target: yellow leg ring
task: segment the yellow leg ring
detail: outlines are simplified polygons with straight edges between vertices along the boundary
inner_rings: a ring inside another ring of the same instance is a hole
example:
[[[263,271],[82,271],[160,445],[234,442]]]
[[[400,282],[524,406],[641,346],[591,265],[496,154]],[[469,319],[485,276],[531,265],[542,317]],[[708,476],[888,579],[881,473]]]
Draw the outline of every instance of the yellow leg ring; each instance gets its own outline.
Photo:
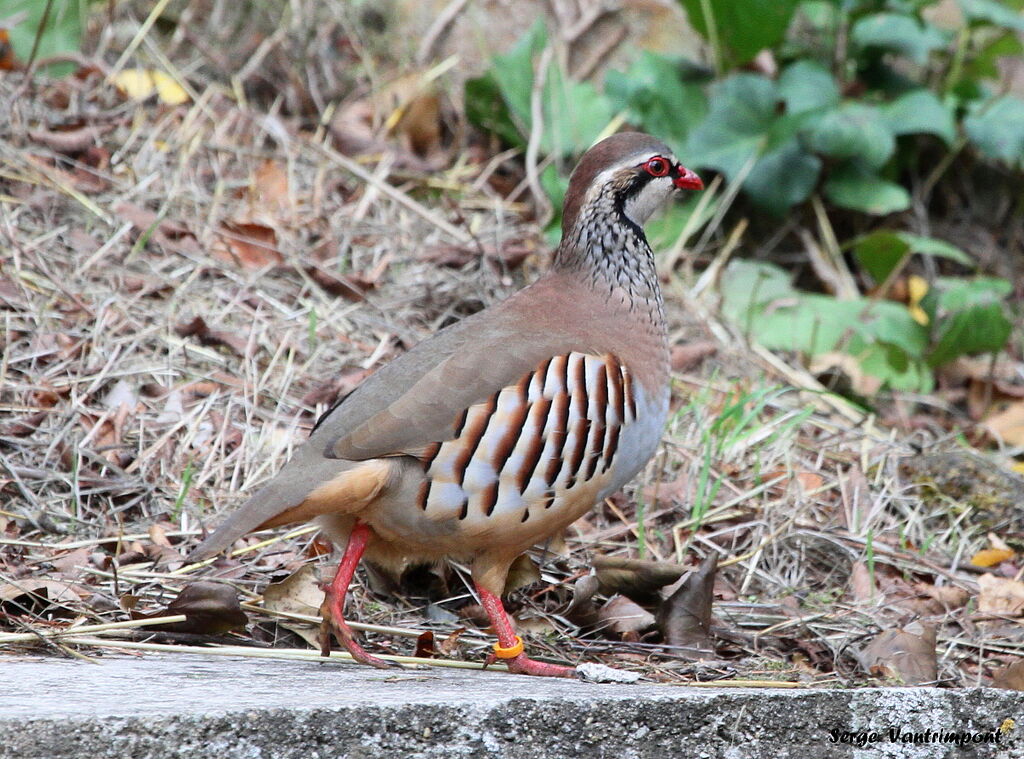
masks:
[[[499,643],[495,643],[493,647],[495,652],[495,656],[500,659],[511,659],[516,657],[523,653],[524,649],[522,638],[516,635],[515,642],[512,646],[506,648],[501,646]]]

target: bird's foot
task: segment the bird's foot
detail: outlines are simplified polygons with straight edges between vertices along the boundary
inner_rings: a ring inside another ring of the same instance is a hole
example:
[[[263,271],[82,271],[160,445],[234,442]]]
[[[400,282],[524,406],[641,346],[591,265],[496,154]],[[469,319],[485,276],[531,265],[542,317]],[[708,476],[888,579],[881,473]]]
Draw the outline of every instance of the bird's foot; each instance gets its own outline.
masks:
[[[321,611],[322,620],[319,634],[321,653],[322,657],[330,657],[332,635],[357,662],[381,669],[403,669],[402,665],[395,662],[385,660],[368,653],[355,639],[353,632],[343,618],[337,617],[331,612],[332,600],[332,593],[328,590]]]
[[[545,677],[555,677],[576,679],[580,677],[576,668],[534,660],[522,653],[512,658],[500,658],[492,653],[486,658],[485,667],[495,663],[504,663],[508,668],[509,672],[516,674],[522,674]]]

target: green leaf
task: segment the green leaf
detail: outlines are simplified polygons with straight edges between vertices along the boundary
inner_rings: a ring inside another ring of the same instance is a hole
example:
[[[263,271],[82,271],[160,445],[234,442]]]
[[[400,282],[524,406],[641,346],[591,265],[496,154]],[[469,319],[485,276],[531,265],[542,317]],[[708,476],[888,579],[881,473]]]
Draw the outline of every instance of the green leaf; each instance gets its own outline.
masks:
[[[807,136],[809,146],[814,150],[834,158],[859,158],[865,166],[876,169],[885,164],[895,151],[895,138],[878,109],[874,107],[855,102],[847,102],[837,109],[829,112],[816,121]]]
[[[1005,95],[986,104],[977,106],[973,109],[971,114],[964,119],[964,128],[972,143],[986,156],[1015,165],[1024,164],[1024,101],[1012,95]]]
[[[39,29],[47,4],[44,0],[1,0],[0,5],[0,18],[8,19],[17,18],[16,23],[9,30],[9,40],[16,56],[23,62],[28,62],[38,33],[39,44],[36,56],[37,60],[63,54],[81,51],[81,43],[87,11],[84,0],[66,0],[52,4],[46,28],[39,35]],[[68,63],[48,67],[47,73],[52,76],[64,76],[75,70],[75,65]]]
[[[961,9],[966,19],[971,23],[986,22],[1008,29],[1013,29],[1019,31],[1024,31],[1024,17],[1019,10],[1015,11],[1004,4],[995,0],[958,0]]]
[[[965,266],[973,266],[973,260],[960,249],[942,240],[900,232],[880,230],[861,237],[854,241],[853,248],[854,255],[860,266],[869,273],[876,283],[882,283],[900,263],[904,257],[917,253],[930,256],[947,258]]]
[[[737,74],[713,85],[710,98],[711,110],[706,119],[693,130],[684,151],[688,161],[697,166],[719,170],[731,181],[735,181],[751,163],[742,187],[756,204],[777,215],[807,198],[817,183],[822,162],[802,147],[796,136],[812,112],[779,116],[778,108],[780,96],[773,82],[759,75]]]
[[[904,305],[885,301],[875,302],[865,298],[841,301],[829,296],[801,292],[793,288],[785,271],[771,264],[741,260],[730,262],[721,281],[722,312],[754,339],[769,348],[799,351],[813,355],[838,351],[856,358],[864,371],[882,380],[891,387],[910,390],[930,389],[932,381],[931,374],[923,359],[928,344],[927,329],[916,323]]]
[[[705,117],[708,107],[702,88],[697,84],[683,81],[678,63],[670,59],[644,50],[627,72],[609,71],[605,80],[605,92],[616,111],[627,110],[627,120],[677,147],[683,146],[691,129]]]
[[[482,77],[467,79],[464,88],[464,100],[467,119],[473,124],[500,137],[506,142],[513,145],[521,145],[525,144],[516,125],[512,121],[508,106],[503,97],[497,81],[491,73],[485,73]]]
[[[798,0],[681,0],[691,23],[698,32],[713,44],[717,43],[734,65],[748,62],[762,49],[774,47],[784,39],[791,18],[798,4]],[[711,19],[705,16],[705,6],[711,10]]]
[[[824,192],[830,201],[841,207],[877,215],[882,215],[908,209],[910,205],[910,195],[902,186],[892,183],[853,164],[849,163],[837,168],[824,185]]]
[[[946,314],[973,305],[1001,300],[1012,292],[1012,284],[1005,279],[992,277],[978,277],[968,280],[959,278],[941,277],[934,282],[931,295],[935,295],[936,301],[934,311],[940,319]]]
[[[923,133],[933,134],[941,138],[948,146],[956,139],[956,128],[952,110],[941,102],[933,92],[922,88],[908,93],[880,107],[883,117],[891,132],[896,135]]]
[[[851,33],[852,40],[862,47],[877,47],[902,54],[919,64],[926,63],[930,52],[943,46],[946,42],[946,36],[932,25],[923,24],[912,16],[894,13],[878,13],[861,17],[853,26]]]
[[[959,248],[945,241],[930,237],[915,235],[899,231],[898,236],[909,245],[912,252],[930,256],[946,258],[967,267],[974,267],[975,263],[969,255]]]
[[[806,152],[796,139],[791,139],[780,147],[760,157],[743,183],[743,189],[756,204],[777,216],[784,214],[789,208],[806,200],[815,189],[821,169],[820,158]]]
[[[1011,30],[989,41],[979,40],[974,44],[981,45],[975,51],[973,55],[965,64],[960,80],[961,89],[966,83],[978,84],[973,80],[990,79],[996,79],[1001,76],[1000,59],[1009,57],[1018,56],[1024,53],[1024,47],[1018,34]]]
[[[557,64],[552,62],[543,96],[543,108],[545,128],[540,147],[545,152],[569,156],[581,153],[592,145],[614,116],[611,104],[590,82],[576,82],[565,78]],[[527,124],[532,125],[532,120],[527,118]]]
[[[838,106],[840,101],[840,92],[837,84],[829,71],[821,65],[809,60],[800,60],[787,67],[779,77],[778,90],[787,107],[787,112],[793,114]]]
[[[529,133],[531,95],[534,78],[533,57],[539,54],[547,43],[547,34],[543,19],[538,19],[509,52],[503,55],[495,55],[489,73],[495,78],[502,96],[523,134]]]
[[[1000,302],[979,303],[955,312],[952,316],[940,322],[937,343],[927,359],[930,366],[940,366],[960,356],[999,351],[1003,348],[1010,334],[1012,326],[1006,317]]]
[[[756,261],[736,260],[729,264],[726,275],[721,279],[722,311],[727,317],[744,327],[744,317],[761,306],[769,304],[778,299],[787,298],[795,295],[795,291],[790,282],[790,275],[775,265]]]
[[[531,101],[534,81],[534,59],[547,45],[547,33],[542,20],[538,21],[507,54],[495,56],[493,65],[484,76],[467,81],[465,92],[467,115],[472,122],[499,135],[514,145],[525,146],[532,127]],[[566,78],[555,61],[548,68],[546,81],[541,95],[544,129],[540,142],[541,152],[566,156],[579,153],[588,148],[611,120],[613,115],[610,102],[589,83],[576,82]]]
[[[859,265],[870,274],[875,283],[881,284],[909,253],[909,245],[894,232],[888,231],[878,231],[862,237],[854,242],[854,255]]]
[[[776,107],[779,99],[774,83],[763,76],[751,74],[736,74],[713,85],[710,94],[711,109],[706,119],[693,130],[685,152],[696,165],[719,170],[731,180],[740,174],[747,162],[758,155],[766,141],[768,132],[777,118]]]

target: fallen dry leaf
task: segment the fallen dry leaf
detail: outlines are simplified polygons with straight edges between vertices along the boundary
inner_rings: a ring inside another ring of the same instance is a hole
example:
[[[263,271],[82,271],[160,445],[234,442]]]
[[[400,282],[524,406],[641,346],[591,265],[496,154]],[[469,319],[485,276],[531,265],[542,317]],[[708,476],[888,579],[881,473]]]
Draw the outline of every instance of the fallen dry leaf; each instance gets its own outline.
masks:
[[[248,343],[243,336],[228,331],[211,329],[202,317],[196,316],[192,320],[179,323],[175,328],[175,332],[181,337],[196,337],[201,345],[226,348],[241,357],[245,356]]]
[[[364,300],[366,292],[376,288],[378,280],[359,272],[351,272],[341,275],[337,275],[317,266],[309,266],[304,270],[316,284],[332,295],[358,302]]]
[[[415,650],[413,655],[418,658],[432,658],[436,657],[437,653],[434,647],[434,637],[433,632],[428,630],[420,634],[417,638]]]
[[[541,577],[539,566],[526,554],[520,554],[511,565],[506,578],[503,595],[507,595],[518,589],[540,581]]]
[[[672,346],[670,362],[672,371],[682,372],[699,365],[704,359],[717,353],[718,347],[717,343],[710,341],[697,341]]]
[[[678,564],[598,555],[592,560],[601,593],[608,596],[621,594],[641,601],[654,596],[659,589],[676,581],[686,573],[686,569]]]
[[[269,611],[318,617],[324,597],[319,573],[315,565],[306,564],[283,580],[267,586],[263,594],[263,606]],[[319,628],[314,623],[282,619],[279,623],[282,627],[297,634],[313,648],[319,648]]]
[[[851,570],[850,582],[851,592],[854,599],[859,602],[870,602],[875,598],[877,591],[871,574],[866,564],[861,561],[855,561]]]
[[[1006,667],[993,674],[993,685],[998,688],[1016,690],[1020,691],[1024,689],[1024,659],[1018,658]]]
[[[602,628],[621,636],[628,633],[639,633],[653,626],[656,621],[654,615],[624,596],[615,595],[598,611],[598,621]]]
[[[281,264],[284,259],[278,248],[277,234],[273,228],[258,223],[223,221],[220,226],[210,250],[211,255],[220,261],[254,271],[263,269]]]
[[[576,580],[573,586],[573,598],[564,613],[565,617],[580,627],[594,627],[597,622],[597,609],[593,599],[598,592],[600,584],[595,574],[588,574]]]
[[[77,587],[71,583],[48,579],[27,578],[22,580],[0,583],[0,611],[13,615],[28,615],[38,616],[54,605],[73,604],[81,601],[87,594],[75,591]]]
[[[712,613],[713,591],[717,567],[718,553],[710,553],[697,569],[687,576],[677,590],[662,602],[657,611],[657,623],[666,643],[672,646],[687,649],[686,653],[696,658],[702,658],[715,650],[709,634]]]
[[[813,375],[820,375],[835,371],[839,372],[847,377],[854,392],[864,396],[874,396],[881,387],[882,381],[874,376],[864,372],[859,361],[854,357],[848,354],[837,352],[828,352],[814,356],[810,362],[809,369]]]
[[[935,601],[941,608],[935,613],[940,613],[944,611],[963,607],[970,598],[969,592],[962,588],[950,585],[936,586],[929,583],[918,583],[913,586],[917,591]]]
[[[265,159],[256,170],[250,193],[251,202],[254,207],[254,213],[268,210],[272,213],[276,214],[289,208],[291,204],[288,173],[281,163],[272,159]]]
[[[159,69],[125,69],[117,73],[111,81],[124,95],[135,100],[144,100],[154,95],[162,102],[169,105],[179,105],[189,101],[188,93],[173,78]]]
[[[215,582],[194,582],[184,587],[173,601],[163,610],[147,614],[135,612],[132,618],[141,619],[149,619],[173,615],[186,615],[186,621],[152,626],[147,629],[181,633],[216,635],[244,627],[248,622],[248,618],[240,606],[237,594],[234,588],[226,584]]]
[[[979,578],[978,582],[979,588],[978,611],[984,613],[1013,616],[1021,616],[1024,612],[1024,582],[1002,578],[986,573]]]
[[[87,125],[64,130],[51,130],[47,127],[28,131],[28,137],[35,142],[42,144],[57,152],[67,154],[73,154],[81,152],[97,144],[104,130],[94,125]]]
[[[990,548],[981,550],[972,556],[970,561],[972,565],[986,568],[995,566],[1002,562],[1012,558],[1015,554],[1013,550],[1006,548]]]
[[[1024,400],[1008,404],[1004,410],[988,415],[983,421],[984,427],[995,440],[1010,446],[1024,446]]]
[[[902,629],[894,629],[881,632],[858,654],[863,668],[875,676],[898,681],[907,685],[921,685],[934,683],[937,679],[936,632],[935,627],[915,622]]]

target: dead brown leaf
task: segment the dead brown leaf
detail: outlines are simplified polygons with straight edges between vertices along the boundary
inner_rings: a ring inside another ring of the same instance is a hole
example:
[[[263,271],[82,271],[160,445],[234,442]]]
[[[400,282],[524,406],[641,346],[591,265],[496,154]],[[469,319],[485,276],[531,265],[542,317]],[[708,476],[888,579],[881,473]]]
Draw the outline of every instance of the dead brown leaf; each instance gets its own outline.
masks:
[[[418,658],[435,658],[437,653],[434,647],[434,636],[433,632],[428,630],[422,633],[417,637],[415,650],[413,655]]]
[[[503,595],[507,595],[518,589],[540,581],[541,577],[540,570],[534,561],[526,554],[522,554],[513,561],[506,578]]]
[[[360,272],[351,272],[341,275],[337,275],[317,266],[310,266],[305,269],[311,279],[328,293],[354,301],[361,301],[365,299],[365,293],[377,287],[377,280]]]
[[[182,337],[196,337],[201,345],[226,348],[240,357],[246,356],[247,340],[242,336],[228,331],[211,329],[201,316],[196,316],[192,320],[179,323],[175,328],[175,333]]]
[[[962,588],[950,585],[936,586],[929,583],[917,583],[914,587],[921,594],[927,596],[940,606],[936,613],[941,613],[945,611],[963,607],[970,598],[969,592]]]
[[[172,615],[186,615],[186,620],[182,622],[150,626],[150,630],[207,635],[218,635],[235,629],[242,628],[248,623],[248,618],[240,606],[236,590],[229,585],[215,582],[194,582],[184,587],[173,601],[164,610],[146,614],[135,612],[132,618],[149,619]]]
[[[902,629],[894,629],[881,632],[859,653],[859,659],[864,669],[876,676],[910,685],[932,684],[937,680],[936,633],[935,627],[915,622]]]
[[[704,359],[717,353],[718,347],[717,343],[710,341],[696,341],[672,346],[670,362],[672,370],[678,372],[686,371],[699,365]]]
[[[88,594],[71,583],[48,579],[27,578],[18,581],[0,583],[0,611],[13,615],[39,615],[54,605],[75,604],[81,601]]]
[[[620,594],[639,600],[652,597],[659,589],[676,581],[686,573],[686,569],[680,565],[660,562],[595,555],[593,562],[601,594],[609,595]]]
[[[246,222],[224,221],[220,226],[210,250],[211,255],[222,262],[252,271],[256,271],[282,264],[284,259],[278,248],[277,234],[274,229],[263,224]]]
[[[272,159],[265,159],[256,170],[252,185],[249,190],[251,202],[255,213],[268,211],[276,216],[291,207],[291,200],[288,175],[281,163]]]
[[[628,633],[639,633],[653,626],[656,620],[653,614],[624,596],[615,595],[598,611],[598,621],[602,628],[621,636]]]
[[[573,597],[564,614],[566,618],[581,627],[593,627],[597,622],[597,609],[593,599],[599,589],[599,582],[595,574],[588,574],[577,579],[573,585]]]
[[[986,573],[979,578],[978,583],[979,587],[978,612],[1000,615],[1017,616],[1024,616],[1024,582],[1002,578]]]
[[[993,685],[998,688],[1016,690],[1024,690],[1024,659],[1018,658],[1007,666],[993,675]]]
[[[669,482],[656,481],[650,485],[644,487],[642,492],[646,504],[659,505],[686,504],[690,495],[690,477],[685,469],[681,469],[679,475]]]
[[[439,651],[442,656],[451,656],[457,649],[459,637],[468,629],[464,627],[458,627],[449,634],[441,643],[439,647]]]
[[[104,130],[95,125],[79,126],[61,130],[52,130],[46,127],[28,131],[28,136],[32,141],[44,145],[57,152],[67,154],[78,153],[97,143]]]
[[[263,592],[264,606],[268,611],[311,616],[319,616],[319,610],[324,597],[319,574],[315,565],[306,564],[283,580],[269,585]],[[281,626],[297,634],[313,648],[319,648],[319,628],[313,623],[281,619]]]
[[[859,602],[868,602],[874,599],[877,591],[871,574],[866,564],[861,561],[855,561],[851,570],[850,585],[853,598]]]
[[[1009,404],[1001,411],[988,415],[983,421],[983,426],[992,438],[997,441],[1012,446],[1024,446],[1024,401],[1018,401]]]
[[[160,219],[157,213],[132,203],[122,202],[114,206],[114,212],[123,219],[129,222],[142,234],[149,234],[151,239],[165,248],[175,251],[194,252],[199,249],[195,237],[184,223],[173,219]]]
[[[685,653],[696,658],[702,658],[715,650],[709,634],[712,613],[713,591],[717,567],[718,553],[710,553],[697,569],[687,576],[677,590],[660,604],[657,613],[657,623],[667,644],[686,649]]]

